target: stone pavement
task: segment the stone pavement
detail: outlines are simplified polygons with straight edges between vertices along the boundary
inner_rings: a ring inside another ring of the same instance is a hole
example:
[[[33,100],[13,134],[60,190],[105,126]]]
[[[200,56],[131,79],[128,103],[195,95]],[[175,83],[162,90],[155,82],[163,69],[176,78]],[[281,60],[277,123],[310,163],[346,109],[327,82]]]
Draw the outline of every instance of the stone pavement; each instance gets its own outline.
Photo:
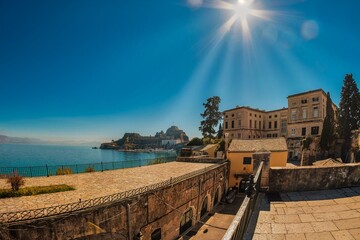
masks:
[[[284,193],[280,194],[281,199],[275,199],[277,195],[267,195],[261,194],[262,197],[259,211],[254,213],[258,215],[257,222],[252,239],[256,240],[267,239],[298,239],[311,240],[309,239],[321,240],[360,239],[360,187],[354,187],[333,190],[313,191]],[[275,201],[271,201],[272,197]],[[269,204],[268,197],[270,198]]]
[[[234,202],[230,204],[225,203],[221,203],[213,210],[214,214],[209,214],[209,216],[201,221],[206,223],[205,224],[199,223],[187,234],[188,235],[182,238],[185,240],[218,240],[222,239],[228,228],[231,224],[242,203],[245,196],[244,194],[238,194],[236,197]]]
[[[171,162],[169,163],[159,164],[147,166],[107,171],[57,176],[28,178],[25,179],[25,186],[43,186],[61,184],[65,184],[74,186],[76,190],[72,191],[38,195],[34,196],[28,196],[13,198],[6,198],[0,199],[0,213],[26,210],[42,208],[77,202],[80,200],[85,200],[108,195],[146,186],[157,183],[195,171],[214,165],[215,164],[179,162]],[[0,179],[0,188],[10,188],[5,179]]]

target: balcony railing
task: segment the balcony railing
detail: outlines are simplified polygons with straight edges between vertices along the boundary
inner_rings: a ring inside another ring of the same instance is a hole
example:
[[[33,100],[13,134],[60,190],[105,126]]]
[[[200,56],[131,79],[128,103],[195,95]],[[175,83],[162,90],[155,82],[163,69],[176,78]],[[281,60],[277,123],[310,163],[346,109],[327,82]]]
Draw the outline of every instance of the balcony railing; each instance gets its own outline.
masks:
[[[319,116],[320,117],[307,117],[305,118],[301,117],[291,118],[291,116],[288,123],[295,123],[304,122],[315,121],[319,121],[323,120],[323,118]]]
[[[261,162],[254,178],[255,190],[254,194],[250,197],[246,196],[244,200],[227,231],[223,237],[222,240],[242,240],[245,233],[252,214],[254,209],[260,187],[261,177],[263,165],[263,162]]]

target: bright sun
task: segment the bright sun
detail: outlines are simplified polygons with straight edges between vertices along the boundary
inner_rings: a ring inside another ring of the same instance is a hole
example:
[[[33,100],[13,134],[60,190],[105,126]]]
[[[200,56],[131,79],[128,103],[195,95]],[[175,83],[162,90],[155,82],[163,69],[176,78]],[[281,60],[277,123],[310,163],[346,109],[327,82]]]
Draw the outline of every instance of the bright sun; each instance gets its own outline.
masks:
[[[230,17],[220,28],[218,32],[218,37],[219,35],[221,39],[227,32],[229,32],[233,25],[237,22],[239,22],[241,26],[242,35],[245,42],[251,41],[251,37],[250,20],[253,21],[253,19],[250,19],[250,16],[258,18],[267,21],[271,20],[272,16],[274,15],[274,11],[266,10],[262,9],[258,9],[259,6],[255,4],[255,0],[237,0],[231,3],[226,0],[203,0],[202,6],[205,7],[220,9],[234,12]]]

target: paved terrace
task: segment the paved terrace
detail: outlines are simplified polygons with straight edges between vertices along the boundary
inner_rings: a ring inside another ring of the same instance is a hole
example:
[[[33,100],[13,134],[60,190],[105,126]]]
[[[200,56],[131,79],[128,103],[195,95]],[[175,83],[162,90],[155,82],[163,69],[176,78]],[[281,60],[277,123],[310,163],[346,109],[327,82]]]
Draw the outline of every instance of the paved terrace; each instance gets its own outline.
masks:
[[[261,203],[259,210],[254,216],[258,215],[255,231],[252,239],[256,240],[265,239],[289,239],[308,240],[313,239],[317,240],[360,239],[360,187],[353,187],[333,190],[313,191],[284,193],[280,194],[281,200],[279,197],[268,195],[271,201],[271,197],[275,200],[269,202],[267,197],[262,194],[258,197],[264,196],[260,199]],[[251,234],[247,234],[247,239],[250,239]]]
[[[146,186],[157,183],[214,165],[216,164],[197,163],[175,162],[132,168],[100,172],[76,174],[68,175],[45,177],[26,178],[25,186],[43,186],[61,184],[65,184],[74,186],[76,190],[64,192],[14,198],[10,198],[0,199],[0,213],[27,210],[47,207],[76,202],[94,198],[108,195]],[[5,179],[0,179],[0,188],[10,188]]]

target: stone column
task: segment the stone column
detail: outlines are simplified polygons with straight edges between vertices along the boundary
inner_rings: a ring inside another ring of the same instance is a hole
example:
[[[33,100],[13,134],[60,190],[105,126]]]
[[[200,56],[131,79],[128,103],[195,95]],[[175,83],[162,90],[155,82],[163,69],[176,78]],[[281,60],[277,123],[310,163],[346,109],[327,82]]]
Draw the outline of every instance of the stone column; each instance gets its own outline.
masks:
[[[252,156],[254,160],[254,175],[255,175],[261,162],[263,162],[263,166],[262,170],[260,187],[263,189],[268,189],[269,187],[269,182],[270,158],[270,154],[272,153],[266,150],[262,150],[264,151],[256,152]]]

